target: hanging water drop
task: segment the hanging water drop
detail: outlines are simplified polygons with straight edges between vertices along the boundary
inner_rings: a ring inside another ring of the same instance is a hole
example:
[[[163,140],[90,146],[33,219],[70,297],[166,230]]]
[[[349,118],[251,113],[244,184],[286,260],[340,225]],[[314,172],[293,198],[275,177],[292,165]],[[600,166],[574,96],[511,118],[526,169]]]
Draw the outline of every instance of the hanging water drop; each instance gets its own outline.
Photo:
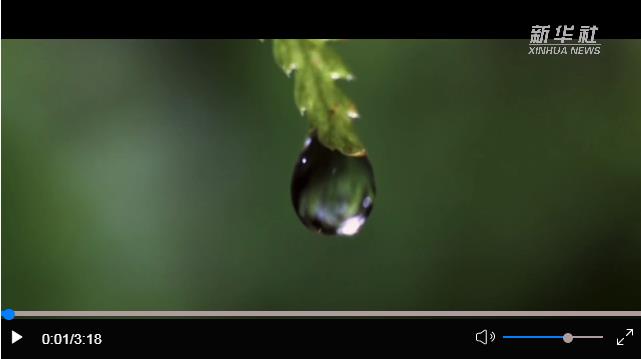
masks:
[[[359,232],[372,210],[376,191],[373,170],[371,165],[366,155],[358,156],[348,156],[324,146],[313,134],[305,142],[305,146],[296,163],[292,180],[291,189],[292,200],[296,212],[302,223],[310,229],[323,234],[351,236]]]

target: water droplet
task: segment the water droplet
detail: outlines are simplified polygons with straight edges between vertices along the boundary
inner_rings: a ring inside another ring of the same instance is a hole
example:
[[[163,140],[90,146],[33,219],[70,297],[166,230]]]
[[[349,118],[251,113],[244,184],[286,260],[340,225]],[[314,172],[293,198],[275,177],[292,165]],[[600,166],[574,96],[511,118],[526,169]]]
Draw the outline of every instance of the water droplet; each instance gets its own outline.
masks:
[[[305,142],[305,147],[300,155],[295,167],[291,187],[292,200],[296,212],[302,223],[312,230],[323,234],[351,236],[359,232],[371,212],[376,190],[372,166],[366,156],[347,156],[338,151],[331,150],[326,147],[314,136],[310,136]]]

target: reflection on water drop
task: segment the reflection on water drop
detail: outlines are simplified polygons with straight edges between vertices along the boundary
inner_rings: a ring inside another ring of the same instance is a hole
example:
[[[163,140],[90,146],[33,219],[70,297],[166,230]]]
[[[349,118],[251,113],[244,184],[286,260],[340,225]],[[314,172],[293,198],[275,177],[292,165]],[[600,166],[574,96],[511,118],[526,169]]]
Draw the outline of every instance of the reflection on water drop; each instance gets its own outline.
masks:
[[[337,151],[333,151],[322,145],[316,137],[312,136],[305,141],[305,146],[296,163],[292,180],[291,191],[293,204],[297,214],[303,224],[312,230],[323,234],[351,236],[359,232],[371,212],[376,190],[372,166],[366,156],[347,156]]]

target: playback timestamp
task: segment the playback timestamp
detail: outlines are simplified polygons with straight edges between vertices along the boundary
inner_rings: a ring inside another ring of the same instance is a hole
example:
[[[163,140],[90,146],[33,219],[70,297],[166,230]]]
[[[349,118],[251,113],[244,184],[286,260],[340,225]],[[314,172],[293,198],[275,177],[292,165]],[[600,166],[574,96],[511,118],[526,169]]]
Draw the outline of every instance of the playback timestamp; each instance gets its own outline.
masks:
[[[99,345],[103,343],[103,339],[101,333],[84,334],[76,333],[72,333],[60,334],[62,333],[50,334],[46,333],[41,336],[41,344],[48,345],[82,345],[86,344],[91,345]]]

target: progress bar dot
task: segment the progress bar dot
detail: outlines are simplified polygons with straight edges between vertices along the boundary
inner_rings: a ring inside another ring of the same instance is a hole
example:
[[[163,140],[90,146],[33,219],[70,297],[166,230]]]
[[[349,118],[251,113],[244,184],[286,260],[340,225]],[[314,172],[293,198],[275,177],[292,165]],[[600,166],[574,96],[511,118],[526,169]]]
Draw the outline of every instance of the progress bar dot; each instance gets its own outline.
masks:
[[[9,308],[5,309],[0,312],[2,317],[6,320],[11,320],[15,318],[15,313],[13,309]]]
[[[573,340],[573,335],[571,333],[567,333],[563,335],[563,341],[566,343],[571,343]]]

